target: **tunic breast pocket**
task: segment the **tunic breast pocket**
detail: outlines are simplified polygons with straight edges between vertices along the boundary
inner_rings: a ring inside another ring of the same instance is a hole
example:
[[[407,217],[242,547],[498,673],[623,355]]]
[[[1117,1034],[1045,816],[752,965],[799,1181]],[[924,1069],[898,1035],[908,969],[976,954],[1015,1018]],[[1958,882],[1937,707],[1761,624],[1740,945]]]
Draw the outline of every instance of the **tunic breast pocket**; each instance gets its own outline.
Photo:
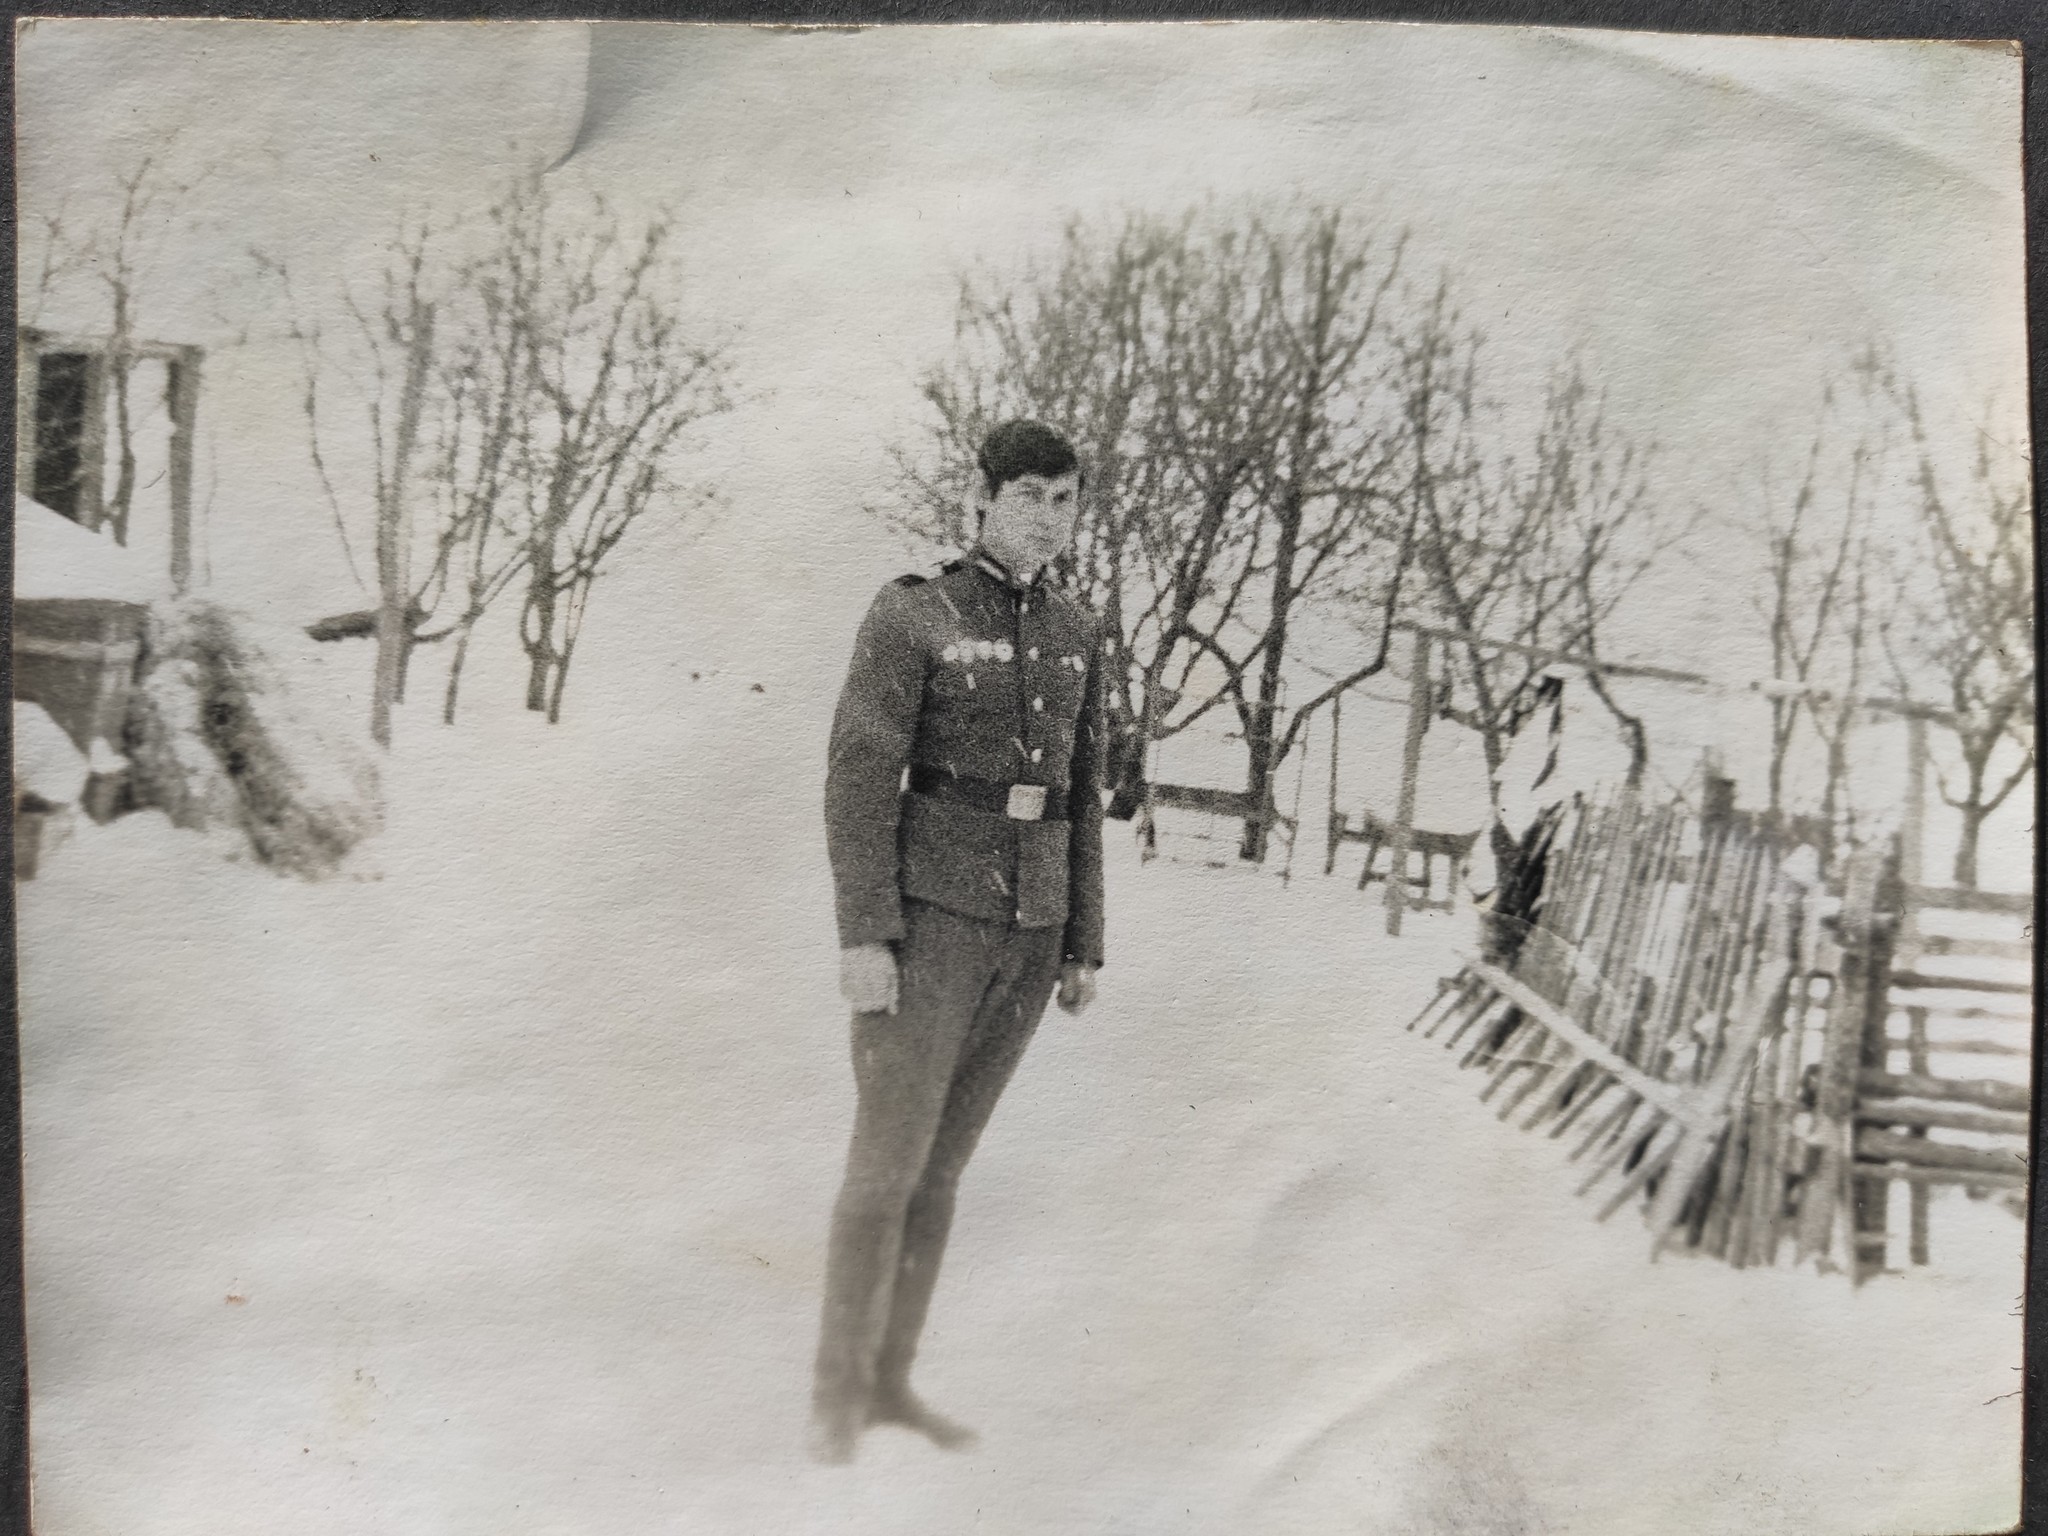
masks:
[[[941,659],[933,668],[928,686],[930,695],[954,711],[976,713],[995,708],[1005,695],[1002,663],[992,661]]]
[[[939,658],[930,673],[921,733],[923,751],[939,753],[938,762],[959,772],[998,778],[988,758],[1017,734],[1015,665],[993,657]]]
[[[1040,675],[1036,680],[1044,698],[1046,712],[1070,730],[1079,710],[1085,685],[1086,656],[1078,653],[1057,652],[1050,659],[1051,665],[1040,668]]]

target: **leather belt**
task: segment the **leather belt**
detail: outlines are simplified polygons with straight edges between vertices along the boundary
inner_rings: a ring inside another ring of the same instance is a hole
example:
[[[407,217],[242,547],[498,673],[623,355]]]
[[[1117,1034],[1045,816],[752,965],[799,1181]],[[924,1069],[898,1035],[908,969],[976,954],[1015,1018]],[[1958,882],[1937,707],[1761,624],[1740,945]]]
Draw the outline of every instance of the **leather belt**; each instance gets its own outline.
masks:
[[[1066,819],[1066,796],[1064,790],[1053,786],[1011,784],[960,775],[926,765],[913,765],[909,772],[909,788],[916,793],[962,804],[991,813],[1026,821]]]

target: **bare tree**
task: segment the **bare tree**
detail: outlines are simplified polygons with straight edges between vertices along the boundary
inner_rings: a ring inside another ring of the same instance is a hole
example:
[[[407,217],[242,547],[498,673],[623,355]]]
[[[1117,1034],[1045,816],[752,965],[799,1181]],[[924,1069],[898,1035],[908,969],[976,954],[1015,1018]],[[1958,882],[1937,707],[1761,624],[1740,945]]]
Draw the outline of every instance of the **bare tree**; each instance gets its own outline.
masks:
[[[55,207],[23,215],[20,221],[17,299],[19,318],[25,326],[40,326],[53,297],[86,265],[86,252],[72,225],[69,191],[60,195]]]
[[[1085,457],[1090,479],[1069,578],[1107,616],[1115,812],[1129,815],[1142,795],[1146,752],[1220,708],[1236,712],[1246,746],[1250,802],[1257,807],[1315,709],[1385,663],[1384,649],[1283,720],[1280,707],[1299,605],[1385,583],[1393,465],[1384,377],[1392,364],[1388,314],[1400,243],[1356,236],[1337,213],[1309,208],[1278,219],[1196,212],[1171,221],[1132,215],[1106,236],[1072,224],[1056,259],[1018,275],[982,273],[962,284],[956,357],[927,377],[925,391],[939,418],[924,449],[898,454],[908,509],[899,520],[924,533],[955,529],[980,435],[1001,415],[1034,414],[1068,431]],[[1263,857],[1266,822],[1248,823],[1244,854]]]
[[[1188,264],[1188,220],[1170,224],[1133,215],[1106,235],[1072,221],[1055,258],[1017,273],[982,271],[963,279],[956,311],[957,355],[926,374],[922,390],[936,417],[925,444],[895,450],[903,503],[882,513],[908,532],[946,541],[969,542],[975,532],[967,523],[976,449],[989,428],[1005,417],[1031,416],[1058,426],[1075,442],[1088,472],[1074,556],[1061,574],[1106,615],[1106,703],[1115,814],[1130,815],[1142,772],[1145,736],[1141,725],[1160,659],[1159,616],[1174,598],[1152,575],[1147,558],[1169,540],[1150,531],[1180,511],[1151,438],[1166,268]],[[1184,586],[1199,581],[1204,573],[1190,569]]]
[[[1762,591],[1754,606],[1768,640],[1772,676],[1770,742],[1766,784],[1767,808],[1774,816],[1788,813],[1786,777],[1803,726],[1812,731],[1824,755],[1825,769],[1819,809],[1830,836],[1847,805],[1851,737],[1861,721],[1875,639],[1877,556],[1874,532],[1893,452],[1887,423],[1889,372],[1875,349],[1867,348],[1852,361],[1847,377],[1827,386],[1796,478],[1782,485],[1767,466],[1759,475],[1760,493],[1754,517],[1741,526],[1763,549]]]
[[[308,429],[309,453],[353,574],[361,584],[342,496],[336,489],[321,399],[336,392],[361,415],[369,462],[349,465],[352,480],[367,482],[375,588],[372,608],[323,620],[309,630],[319,640],[369,634],[376,642],[369,714],[371,735],[383,747],[391,743],[391,708],[403,699],[412,648],[432,610],[427,588],[445,586],[445,562],[433,561],[422,579],[415,579],[415,542],[419,535],[421,440],[436,410],[437,331],[446,299],[440,233],[421,223],[401,232],[368,294],[347,286],[340,299],[349,324],[332,335],[292,314],[291,331],[301,347],[305,383],[299,403]],[[259,269],[278,281],[290,301],[290,279],[282,263],[254,252]]]
[[[1920,536],[1900,577],[1896,620],[1884,626],[1883,642],[1904,690],[1923,680],[1942,693],[1961,761],[1959,782],[1937,765],[1938,790],[1963,823],[1951,875],[1958,886],[1976,886],[1983,825],[2033,773],[2036,760],[2033,531],[2032,505],[2024,458],[1979,431],[1975,453],[1960,489],[1946,484],[1918,403],[1909,391],[1900,395],[1916,453]]]
[[[1479,402],[1481,338],[1460,323],[1444,291],[1408,335],[1405,379],[1411,462],[1408,491],[1419,511],[1415,537],[1419,590],[1412,611],[1417,620],[1448,629],[1441,715],[1477,734],[1490,781],[1496,783],[1514,736],[1537,706],[1539,680],[1558,656],[1599,660],[1602,638],[1615,611],[1671,541],[1647,541],[1650,452],[1613,429],[1575,362],[1550,379],[1531,451],[1519,457],[1499,447],[1498,424]],[[1631,776],[1639,779],[1648,758],[1647,732],[1616,700],[1595,664],[1587,672],[1631,748]],[[1519,850],[1497,820],[1489,834],[1503,883],[1512,880]]]
[[[674,461],[690,426],[732,405],[723,345],[686,335],[671,216],[659,214],[630,230],[596,197],[567,211],[540,181],[522,181],[495,200],[477,228],[418,226],[398,241],[373,299],[349,290],[342,301],[352,324],[338,339],[298,325],[306,360],[305,412],[312,459],[353,569],[353,541],[323,439],[321,400],[337,389],[365,414],[371,462],[353,469],[372,491],[377,607],[314,626],[321,638],[373,632],[379,639],[372,733],[388,742],[390,704],[402,699],[412,646],[454,638],[441,714],[452,723],[476,626],[504,594],[521,591],[520,640],[528,660],[527,706],[556,722],[593,585],[634,523],[657,506],[682,520],[710,494],[678,478]]]
[[[128,544],[138,476],[138,404],[134,394],[139,346],[162,292],[166,254],[174,236],[192,226],[191,196],[209,173],[179,159],[175,137],[134,159],[95,195],[76,200],[67,192],[55,206],[26,221],[20,302],[27,324],[37,324],[53,304],[82,319],[84,330],[105,330],[88,409],[112,408],[113,486],[92,511],[111,529],[117,544]],[[103,466],[97,461],[80,469],[99,485]],[[89,423],[89,440],[101,442],[99,422]],[[167,375],[165,405],[169,409],[172,381]]]
[[[1392,493],[1404,445],[1400,419],[1393,409],[1403,360],[1391,337],[1401,242],[1383,253],[1372,240],[1353,238],[1336,211],[1315,211],[1297,231],[1255,228],[1264,316],[1275,333],[1265,349],[1279,368],[1279,440],[1269,461],[1254,466],[1255,483],[1272,535],[1269,593],[1255,639],[1232,668],[1231,689],[1248,745],[1247,793],[1254,807],[1269,803],[1275,775],[1315,709],[1386,665],[1388,636],[1384,629],[1376,653],[1293,712],[1284,728],[1278,718],[1292,623],[1303,601],[1373,591],[1390,623],[1411,544]],[[1263,860],[1270,821],[1248,818],[1240,855]],[[1256,693],[1248,699],[1236,679],[1257,657]],[[1222,625],[1202,638],[1221,661],[1228,657]],[[1373,582],[1374,566],[1392,564],[1391,579]]]
[[[526,404],[512,416],[512,510],[525,586],[519,634],[530,664],[526,705],[556,721],[593,587],[608,558],[643,514],[659,504],[681,518],[710,494],[677,478],[673,457],[692,426],[733,406],[723,344],[690,334],[681,305],[682,283],[672,252],[675,224],[666,214],[629,228],[594,194],[573,212],[558,211],[549,192],[537,180],[519,186],[492,211],[497,239],[471,283],[506,307],[503,324],[519,334]]]
[[[475,322],[451,340],[438,382],[441,402],[426,489],[436,504],[434,570],[460,586],[460,607],[449,626],[422,639],[455,638],[442,700],[444,724],[455,721],[462,678],[477,624],[525,572],[530,549],[508,512],[511,490],[520,468],[517,452],[531,342],[530,328],[514,320],[529,308],[530,296],[507,293],[503,283],[486,269],[474,284]]]

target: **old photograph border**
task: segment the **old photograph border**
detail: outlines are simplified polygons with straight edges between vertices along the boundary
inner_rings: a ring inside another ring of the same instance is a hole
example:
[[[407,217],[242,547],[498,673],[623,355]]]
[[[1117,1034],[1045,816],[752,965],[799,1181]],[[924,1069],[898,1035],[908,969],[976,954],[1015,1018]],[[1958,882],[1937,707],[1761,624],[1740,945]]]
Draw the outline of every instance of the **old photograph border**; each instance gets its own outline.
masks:
[[[979,3],[838,3],[834,0],[743,0],[691,5],[625,4],[604,0],[578,4],[259,4],[93,4],[59,1],[22,9],[40,16],[216,17],[221,19],[702,21],[852,27],[906,23],[1312,19],[1599,28],[1820,38],[2011,38],[2024,45],[2029,358],[2035,485],[2040,483],[2048,420],[2048,97],[2042,61],[2048,58],[2048,12],[2019,0],[1982,4],[1837,0],[1476,0],[1461,4],[1258,4],[1066,3],[1062,0],[983,0]],[[8,938],[6,1035],[0,1049],[0,1166],[13,1171],[0,1184],[0,1251],[8,1255],[0,1297],[0,1529],[30,1530],[29,1398],[22,1246],[20,1068],[13,890],[4,912]],[[2048,1532],[2048,1194],[2037,1179],[2031,1190],[2022,1528]],[[2041,1149],[2043,1088],[2038,1070],[2033,1085],[2034,1151]],[[15,189],[10,155],[5,201],[11,228]],[[2037,998],[2045,977],[2037,937],[2035,984]],[[2037,779],[2035,821],[2039,869],[2041,790]],[[2034,1025],[2037,1062],[2043,1038],[2038,1007]],[[5,87],[12,110],[12,48]],[[15,304],[15,284],[8,283],[6,303]],[[11,629],[12,590],[4,597]],[[2036,878],[2036,934],[2041,898]]]

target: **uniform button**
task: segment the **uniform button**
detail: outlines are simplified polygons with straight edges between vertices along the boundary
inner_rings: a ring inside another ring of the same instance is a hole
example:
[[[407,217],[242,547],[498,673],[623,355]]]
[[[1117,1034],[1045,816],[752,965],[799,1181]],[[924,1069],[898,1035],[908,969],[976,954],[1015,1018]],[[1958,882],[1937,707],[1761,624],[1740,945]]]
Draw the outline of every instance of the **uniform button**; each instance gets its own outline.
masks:
[[[1042,757],[1042,748],[1033,748],[1030,753],[1031,759],[1034,763],[1039,762]]]
[[[1042,697],[1035,697],[1032,706],[1035,711],[1043,712],[1044,707],[1044,701]]]
[[[1036,661],[1039,657],[1039,648],[1035,647],[1030,647],[1027,653],[1028,658]]]

